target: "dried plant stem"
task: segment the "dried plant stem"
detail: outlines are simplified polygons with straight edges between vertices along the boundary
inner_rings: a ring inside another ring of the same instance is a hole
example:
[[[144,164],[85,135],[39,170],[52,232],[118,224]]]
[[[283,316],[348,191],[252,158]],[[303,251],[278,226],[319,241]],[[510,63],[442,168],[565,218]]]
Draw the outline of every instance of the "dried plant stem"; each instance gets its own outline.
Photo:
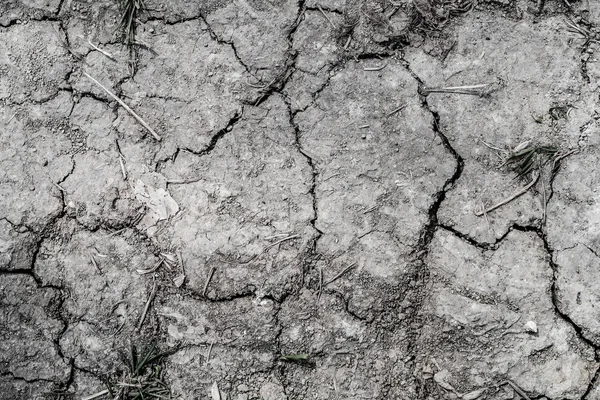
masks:
[[[89,74],[85,72],[82,73],[91,80],[97,85],[101,88],[111,97],[116,101],[128,112],[144,127],[148,130],[157,141],[161,141],[162,139],[140,116],[136,113],[123,101]]]
[[[332,283],[341,277],[345,274],[350,270],[356,266],[356,262],[354,262],[347,267],[335,276],[322,285],[325,286],[326,286]]]
[[[136,330],[139,332],[140,331],[145,319],[150,306],[156,294],[156,280],[154,280],[153,287],[152,291],[145,305],[143,312],[141,316]]]
[[[475,215],[480,217],[500,207],[509,203],[524,194],[532,187],[533,187],[539,178],[539,173],[536,172],[530,183],[528,184],[517,192],[507,198],[492,206],[484,210],[475,212]]]

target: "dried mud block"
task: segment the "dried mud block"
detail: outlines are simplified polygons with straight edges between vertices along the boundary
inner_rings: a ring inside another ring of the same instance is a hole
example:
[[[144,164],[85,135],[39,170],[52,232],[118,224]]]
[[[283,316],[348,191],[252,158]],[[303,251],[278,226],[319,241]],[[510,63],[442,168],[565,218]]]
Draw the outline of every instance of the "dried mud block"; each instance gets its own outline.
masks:
[[[290,100],[292,111],[302,110],[312,103],[314,94],[318,92],[326,83],[330,75],[332,68],[337,61],[340,48],[335,32],[321,12],[317,11],[307,11],[294,36],[293,49],[299,53],[296,58],[295,69],[284,90]],[[328,17],[335,24],[341,25],[343,21],[341,17],[335,14],[328,13]]]
[[[191,183],[169,185],[169,191],[181,208],[180,215],[163,232],[164,238],[182,251],[188,279],[188,287],[198,293],[203,293],[210,272],[214,267],[214,273],[205,293],[209,298],[225,298],[258,290],[262,293],[280,296],[298,284],[301,273],[301,256],[305,254],[315,235],[310,223],[314,215],[310,193],[311,171],[306,159],[296,148],[294,130],[290,125],[287,109],[279,96],[273,96],[259,107],[246,107],[243,118],[222,138],[210,153],[200,157],[181,150],[174,162],[168,162],[163,172],[169,180],[183,180]]]
[[[10,8],[10,3],[17,4],[21,4],[24,6],[37,11],[42,11],[46,14],[54,14],[58,13],[61,4],[61,0],[26,0],[16,1],[6,0]]]
[[[396,326],[394,333],[381,329],[379,325],[369,324],[346,311],[344,302],[336,293],[325,288],[321,296],[308,290],[303,290],[298,297],[288,298],[282,306],[278,319],[282,327],[279,339],[282,355],[309,354],[309,360],[304,363],[286,362],[285,374],[287,383],[286,392],[292,398],[303,398],[328,399],[338,397],[343,398],[385,398],[390,386],[401,385],[404,389],[404,396],[409,399],[413,387],[406,382],[411,381],[412,370],[404,361],[409,355],[407,334],[400,326]]]
[[[553,196],[548,207],[547,239],[554,252],[554,260],[557,265],[557,288],[556,292],[559,309],[571,318],[582,330],[582,334],[596,344],[600,343],[600,325],[598,324],[597,297],[599,293],[596,285],[598,272],[598,251],[600,244],[600,229],[598,223],[600,219],[597,188],[600,182],[597,174],[593,172],[597,169],[598,162],[597,147],[594,146],[574,155],[564,163],[553,185]]]
[[[556,294],[559,309],[565,314],[578,326],[582,329],[582,334],[596,345],[600,345],[600,311],[597,300],[600,295],[600,289],[597,284],[600,274],[600,259],[595,251],[584,244],[578,244],[573,247],[556,251],[554,256],[557,267]]]
[[[474,213],[510,196],[526,184],[521,181],[513,181],[514,174],[505,170],[498,171],[497,167],[502,163],[495,151],[485,146],[480,140],[501,149],[515,148],[519,143],[529,139],[541,144],[552,144],[568,150],[570,144],[564,132],[555,129],[556,122],[552,113],[553,107],[577,103],[584,83],[580,76],[579,50],[568,42],[568,37],[557,26],[563,23],[561,18],[552,17],[535,24],[531,21],[508,22],[501,19],[496,23],[489,24],[484,15],[474,12],[468,15],[457,29],[457,43],[443,65],[419,51],[412,51],[406,56],[412,70],[430,87],[487,84],[497,85],[497,89],[484,97],[469,95],[432,93],[427,98],[429,106],[439,114],[441,131],[449,138],[451,146],[465,159],[465,166],[462,175],[443,203],[439,213],[440,223],[451,226],[481,242],[493,242],[504,235],[514,222],[523,225],[538,224],[543,215],[543,196],[541,184],[516,200],[487,214],[487,218],[478,217]],[[548,176],[544,176],[545,190],[549,192]]]
[[[128,51],[125,47],[119,44],[109,44],[115,43],[120,34],[119,23],[121,19],[119,11],[119,4],[109,0],[64,0],[62,7],[62,14],[69,17],[62,20],[66,30],[71,52],[78,56],[86,57],[93,48],[88,41],[90,41],[96,46],[107,52],[116,58],[127,57]],[[138,24],[139,29],[143,29],[143,24]],[[104,66],[111,69],[114,65],[113,61],[113,66],[106,65]]]
[[[139,115],[163,137],[163,144],[173,152],[178,148],[199,152],[206,148],[215,134],[226,127],[232,119],[241,112],[241,101],[247,94],[246,83],[249,76],[244,68],[237,60],[234,52],[231,47],[213,40],[203,22],[191,21],[173,25],[164,25],[158,22],[150,23],[154,30],[154,34],[140,35],[140,39],[147,43],[154,51],[140,54],[136,78],[123,84],[122,88],[125,96],[133,100],[128,103]],[[122,125],[128,126],[135,121],[130,117],[120,121]]]
[[[129,231],[117,236],[109,236],[103,231],[91,232],[74,232],[63,239],[43,241],[35,268],[38,275],[45,284],[60,285],[71,294],[63,304],[63,311],[69,315],[70,323],[61,339],[61,346],[65,355],[75,358],[76,365],[88,369],[99,369],[108,370],[117,360],[116,348],[129,339],[136,328],[152,287],[152,278],[147,275],[140,275],[137,270],[151,268],[157,261],[146,243],[138,239]],[[149,313],[146,317],[146,326],[152,326],[152,317]]]
[[[7,373],[11,376],[27,381],[40,380],[47,380],[57,382],[66,382],[69,376],[70,368],[57,352],[55,342],[63,331],[64,323],[52,316],[57,311],[61,301],[60,294],[57,290],[49,288],[39,288],[32,276],[21,274],[0,274],[0,345],[0,367],[2,374]]]
[[[580,398],[584,393],[598,366],[594,356],[594,349],[579,337],[573,326],[556,312],[552,299],[553,272],[542,241],[532,234],[513,231],[501,242],[498,249],[492,252],[473,247],[447,231],[441,230],[435,235],[427,261],[431,274],[431,288],[422,310],[425,320],[418,345],[421,350],[421,361],[425,378],[434,390],[443,392],[451,387],[459,393],[466,393],[496,384],[509,378],[532,397],[543,395],[553,398]]]
[[[256,386],[265,379],[265,375],[272,367],[276,353],[276,344],[279,328],[276,317],[277,306],[272,300],[262,299],[242,298],[219,303],[171,297],[162,302],[157,312],[161,319],[161,326],[165,327],[168,337],[168,341],[174,344],[185,342],[188,346],[169,358],[168,376],[175,393],[193,390],[187,394],[205,390],[214,382],[218,382],[220,389],[230,394],[240,384]]]
[[[591,147],[582,152],[573,155],[562,163],[561,169],[553,184],[553,196],[548,206],[547,227],[547,234],[549,243],[553,249],[558,250],[568,249],[578,245],[584,245],[597,252],[600,245],[600,212],[598,187],[600,187],[600,176],[596,173],[600,160],[597,147]]]
[[[0,114],[6,117],[5,129],[0,129],[0,203],[1,215],[15,225],[24,225],[36,231],[41,229],[62,211],[61,189],[54,184],[62,181],[72,168],[70,156],[71,145],[64,128],[72,103],[68,94],[61,93],[53,99],[40,105],[0,106]]]
[[[8,221],[0,219],[0,270],[20,270],[31,269],[37,240],[36,236],[32,233],[28,231],[21,231],[17,228],[13,227]]]
[[[221,41],[232,43],[240,60],[264,83],[269,83],[285,70],[288,56],[289,34],[294,29],[294,25],[298,12],[298,3],[292,0],[276,1],[278,2],[234,0],[226,2],[200,1],[200,8],[204,15],[205,20],[213,31]]]
[[[405,292],[413,270],[409,265],[418,244],[420,234],[429,220],[429,210],[435,197],[454,172],[456,163],[433,131],[433,123],[430,113],[420,105],[416,92],[418,83],[400,63],[392,59],[386,60],[387,66],[379,71],[367,70],[383,65],[380,59],[349,63],[331,78],[329,84],[320,94],[316,102],[305,111],[297,114],[295,119],[301,132],[300,141],[303,151],[311,158],[317,172],[315,189],[317,217],[316,226],[323,234],[318,243],[318,251],[327,257],[341,269],[356,262],[355,276],[362,278],[350,282],[342,278],[331,285],[339,288],[349,299],[349,308],[362,317],[366,317],[383,309],[374,303],[386,300],[385,292],[395,296]],[[325,269],[325,274],[335,275]]]
[[[307,10],[302,21],[295,32],[293,46],[297,53],[295,68],[310,73],[315,74],[328,65],[333,64],[337,61],[340,48],[337,42],[336,32],[332,28],[331,23],[340,27],[344,22],[342,17],[333,13],[327,13],[327,18],[319,11],[309,11]]]
[[[122,179],[122,173],[117,152],[103,153],[90,151],[86,153],[74,155],[73,160],[75,165],[73,171],[67,178],[62,185],[67,206],[67,213],[75,218],[84,225],[92,229],[104,224],[117,227],[125,226],[134,220],[142,208],[142,204],[137,201],[128,183]]]
[[[116,118],[111,109],[104,103],[88,97],[83,97],[75,104],[70,117],[71,129],[76,128],[85,139],[85,144],[86,148],[101,151],[109,150],[115,141],[115,137],[112,126],[113,122]]]
[[[52,382],[46,381],[39,381],[29,382],[19,379],[13,379],[8,375],[0,374],[0,396],[4,399],[17,399],[40,400],[47,400],[53,393],[55,386]]]
[[[52,22],[30,22],[26,25],[22,24],[0,29],[0,100],[16,103],[20,103],[30,100],[38,102],[46,100],[55,95],[69,72],[70,68],[67,54],[59,39],[59,34],[54,30]]]
[[[158,314],[162,320],[169,338],[174,344],[184,341],[192,345],[205,345],[213,343],[252,350],[268,349],[274,345],[278,331],[277,322],[275,318],[276,306],[272,300],[254,300],[248,297],[224,302],[215,302],[185,299],[170,298],[164,301],[158,309]],[[235,324],[231,324],[235,319]]]
[[[263,386],[268,384],[274,380],[271,376],[275,360],[273,352],[262,350],[251,350],[215,344],[212,348],[209,359],[207,361],[208,347],[188,347],[169,357],[166,378],[174,395],[179,395],[185,398],[210,398],[211,388],[216,381],[223,398],[225,394],[231,399],[245,399],[260,398],[260,391]]]
[[[85,68],[80,71],[86,72],[114,94],[116,94],[120,83],[130,76],[130,56],[125,46],[114,46],[103,46],[102,49],[111,54],[112,59],[97,51],[88,50],[85,54],[84,62]],[[95,97],[110,102],[115,101],[107,92],[82,73],[75,73],[70,76],[69,82],[74,90],[83,93],[90,93]],[[133,105],[127,100],[128,105]]]

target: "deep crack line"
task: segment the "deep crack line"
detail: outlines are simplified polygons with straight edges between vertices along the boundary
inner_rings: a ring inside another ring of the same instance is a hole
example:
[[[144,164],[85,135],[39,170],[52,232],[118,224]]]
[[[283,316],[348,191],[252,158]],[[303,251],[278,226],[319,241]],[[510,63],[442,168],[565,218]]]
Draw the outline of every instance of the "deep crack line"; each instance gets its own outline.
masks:
[[[439,224],[438,219],[438,212],[442,204],[446,198],[446,193],[453,188],[455,184],[461,176],[464,168],[464,160],[452,146],[447,138],[440,129],[440,118],[438,113],[431,110],[425,98],[422,104],[431,114],[433,118],[433,129],[436,134],[441,140],[447,152],[450,153],[456,162],[456,167],[454,173],[447,179],[442,188],[435,196],[434,200],[428,211],[429,219],[420,236],[417,247],[417,255],[422,260],[429,251],[429,247],[432,241]]]

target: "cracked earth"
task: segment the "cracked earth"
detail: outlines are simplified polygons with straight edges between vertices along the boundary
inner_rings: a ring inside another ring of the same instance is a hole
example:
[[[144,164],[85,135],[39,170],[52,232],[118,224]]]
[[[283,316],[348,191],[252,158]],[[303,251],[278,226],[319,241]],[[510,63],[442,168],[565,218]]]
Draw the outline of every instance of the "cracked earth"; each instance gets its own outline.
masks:
[[[164,361],[165,379],[176,399],[208,399],[213,382],[227,399],[600,399],[600,198],[599,60],[600,4],[592,0],[547,0],[540,14],[530,12],[537,2],[526,0],[433,1],[333,0],[147,1],[147,12],[139,18],[136,69],[118,36],[119,13],[115,2],[83,0],[4,0],[0,5],[0,399],[80,399],[103,391],[105,380],[120,368],[119,351],[132,342],[154,341],[174,352]],[[571,152],[555,175],[544,177],[521,197],[480,217],[475,213],[516,192],[524,184],[503,167],[494,148],[511,149],[527,139]],[[485,96],[451,93],[423,93],[423,88],[489,84],[496,88]],[[85,73],[94,77],[133,108],[162,138],[159,142]],[[310,354],[308,363],[285,362],[281,355]]]

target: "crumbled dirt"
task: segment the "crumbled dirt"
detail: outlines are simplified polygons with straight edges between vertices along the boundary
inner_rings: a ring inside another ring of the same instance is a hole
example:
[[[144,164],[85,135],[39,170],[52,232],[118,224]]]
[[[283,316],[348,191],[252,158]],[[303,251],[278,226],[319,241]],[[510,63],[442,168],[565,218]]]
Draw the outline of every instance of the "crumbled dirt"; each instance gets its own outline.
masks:
[[[147,11],[138,17],[137,44],[131,51],[120,43],[118,3],[110,0],[1,1],[0,6],[0,399],[58,399],[105,398],[106,382],[118,382],[123,370],[120,354],[131,345],[154,342],[171,353],[162,363],[163,376],[175,399],[209,399],[215,382],[225,399],[328,399],[600,399],[600,289],[599,122],[600,50],[600,3],[592,0],[546,0],[540,13],[531,0],[321,0],[147,1]],[[564,156],[556,170],[536,165],[542,176],[527,192],[493,211],[477,214],[519,191],[531,177],[517,179],[502,161],[522,142],[556,146]],[[160,137],[160,142],[86,73],[128,104]],[[471,93],[438,93],[429,89],[476,85],[487,85]]]

